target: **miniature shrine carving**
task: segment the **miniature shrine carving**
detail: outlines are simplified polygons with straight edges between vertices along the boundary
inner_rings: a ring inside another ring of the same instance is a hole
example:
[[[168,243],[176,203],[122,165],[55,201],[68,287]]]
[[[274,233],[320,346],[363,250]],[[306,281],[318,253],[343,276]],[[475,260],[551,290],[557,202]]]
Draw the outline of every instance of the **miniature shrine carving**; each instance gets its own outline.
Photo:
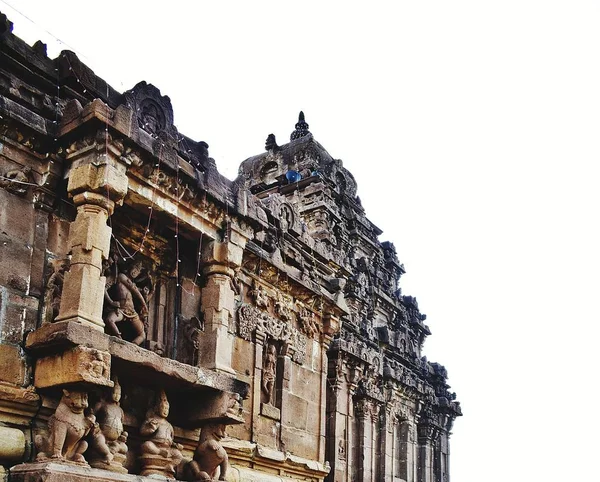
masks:
[[[186,465],[187,480],[194,482],[204,482],[223,481],[227,480],[227,473],[229,469],[229,463],[227,453],[220,442],[222,438],[226,436],[224,424],[216,423],[209,423],[204,426],[201,431],[198,444],[193,456],[193,460]]]
[[[63,395],[55,412],[48,421],[49,436],[46,441],[41,435],[36,436],[36,444],[40,451],[37,456],[37,461],[44,461],[52,459],[86,465],[88,465],[83,455],[88,447],[88,443],[84,438],[94,428],[95,416],[84,413],[88,406],[88,395],[84,391],[63,389]]]
[[[166,420],[169,414],[170,406],[165,393],[162,389],[157,398],[155,405],[149,408],[144,421],[140,427],[140,434],[145,440],[140,447],[140,455],[139,459],[141,466],[141,475],[145,476],[154,474],[172,478],[175,474],[176,468],[183,459],[181,451],[183,447],[179,444],[174,442],[174,430],[172,425]]]

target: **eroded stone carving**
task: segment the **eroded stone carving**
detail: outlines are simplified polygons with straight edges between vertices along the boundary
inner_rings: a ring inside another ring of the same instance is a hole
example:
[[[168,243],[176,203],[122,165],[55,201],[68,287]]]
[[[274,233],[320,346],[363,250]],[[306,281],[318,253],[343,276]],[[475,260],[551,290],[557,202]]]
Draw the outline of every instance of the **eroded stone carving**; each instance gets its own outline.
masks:
[[[4,176],[0,176],[0,187],[4,188],[8,191],[19,196],[23,196],[26,194],[29,187],[32,183],[31,178],[32,169],[28,166],[23,166],[22,168],[10,170],[5,173]]]
[[[260,308],[267,309],[268,307],[268,301],[269,299],[264,288],[260,284],[255,281],[253,285],[253,289],[249,293],[254,300],[256,306]]]
[[[204,482],[225,481],[229,467],[228,457],[227,453],[220,442],[222,438],[226,436],[224,424],[214,423],[209,423],[202,428],[198,444],[194,454],[193,460],[187,464],[186,469],[187,480],[195,482]]]
[[[315,314],[302,306],[298,315],[298,319],[300,324],[300,328],[302,332],[306,334],[309,339],[312,339],[319,334],[319,327],[315,319]]]
[[[275,318],[264,312],[248,304],[243,304],[238,311],[238,332],[241,337],[247,340],[251,340],[254,332],[257,332],[263,335],[268,335],[274,340],[281,341],[288,346],[291,353],[292,360],[300,364],[304,362],[306,351],[307,337],[291,326],[291,323]]]
[[[85,465],[88,465],[83,455],[88,447],[88,443],[84,438],[94,429],[95,418],[93,414],[85,414],[88,404],[88,393],[78,390],[71,390],[63,389],[63,395],[55,412],[48,421],[49,437],[46,441],[39,434],[35,439],[39,452],[36,460],[41,462],[51,459]]]
[[[113,258],[109,258],[105,263],[106,284],[104,306],[104,319],[107,333],[139,345],[146,339],[146,326],[148,314],[147,300],[151,297],[153,284],[147,275],[142,275],[143,266],[141,261],[135,261],[127,268],[120,270],[117,261]],[[119,327],[123,327],[128,333],[124,335]]]
[[[124,414],[120,404],[121,388],[116,377],[110,398],[99,401],[94,408],[94,413],[96,416],[98,428],[92,439],[90,444],[88,457],[90,465],[94,467],[122,473],[128,472],[123,466],[128,448],[126,442],[128,434],[123,429],[123,418]]]
[[[48,264],[53,271],[47,281],[44,296],[44,305],[45,309],[43,323],[51,323],[58,315],[60,306],[65,273],[68,269],[69,264],[68,260],[58,260],[53,264]]]
[[[174,442],[174,430],[172,425],[167,420],[169,413],[170,406],[165,393],[162,389],[157,398],[155,405],[149,408],[147,412],[146,417],[140,428],[140,434],[145,440],[140,447],[140,454],[141,475],[146,476],[154,474],[172,478],[175,474],[176,468],[183,459],[181,451],[183,447],[179,444]]]

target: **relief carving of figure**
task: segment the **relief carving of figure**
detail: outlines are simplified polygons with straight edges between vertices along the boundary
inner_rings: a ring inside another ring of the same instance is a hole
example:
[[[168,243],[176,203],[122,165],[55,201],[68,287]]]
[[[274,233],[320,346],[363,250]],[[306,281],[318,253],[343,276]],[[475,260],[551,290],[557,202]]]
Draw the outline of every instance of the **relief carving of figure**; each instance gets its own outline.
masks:
[[[274,344],[270,343],[265,348],[265,353],[263,359],[263,365],[261,389],[262,389],[262,402],[268,404],[272,404],[274,387],[276,376],[277,350]]]
[[[44,323],[50,323],[58,316],[59,312],[62,294],[62,290],[64,281],[64,275],[68,268],[69,267],[68,260],[64,260],[54,267],[54,271],[47,280],[44,298],[44,304],[45,308]]]
[[[259,284],[255,282],[253,288],[249,294],[253,297],[256,306],[260,308],[267,309],[268,307],[268,301],[269,299],[263,287]]]
[[[95,417],[91,414],[84,413],[88,406],[88,395],[84,391],[63,389],[63,395],[55,412],[48,421],[49,437],[46,441],[41,435],[36,436],[35,441],[39,451],[37,461],[42,462],[50,459],[54,459],[87,465],[83,454],[88,447],[88,442],[83,439],[94,429]]]
[[[214,423],[206,425],[202,428],[198,444],[194,454],[193,460],[186,466],[187,480],[195,482],[202,482],[225,481],[229,467],[228,456],[220,442],[222,438],[226,436],[224,424]]]
[[[155,474],[162,475],[166,477],[173,477],[177,466],[182,460],[181,445],[174,442],[174,431],[173,427],[167,420],[169,413],[170,406],[166,396],[165,392],[161,390],[156,404],[147,411],[146,418],[140,428],[140,435],[147,440],[140,445],[140,462],[142,467],[141,475],[145,476]]]
[[[121,388],[116,378],[115,380],[110,399],[104,399],[100,401],[95,405],[94,410],[97,420],[98,429],[90,444],[89,454],[90,464],[93,467],[100,468],[116,472],[126,473],[127,471],[123,466],[126,457],[127,449],[126,441],[128,433],[123,430],[123,411],[120,406]]]
[[[136,261],[126,270],[120,272],[116,260],[109,258],[105,263],[105,276],[107,276],[104,303],[104,321],[106,325],[106,332],[111,335],[126,339],[137,345],[141,344],[146,338],[145,326],[147,322],[148,312],[147,300],[152,294],[151,288],[146,284],[140,289],[142,282],[147,280],[147,276],[140,276],[142,271],[142,265],[140,261]],[[124,327],[128,334],[124,337],[119,327]]]
[[[7,171],[0,179],[0,187],[4,188],[8,191],[19,196],[24,196],[27,192],[28,188],[31,183],[31,175],[32,169],[28,166],[24,166],[24,167]]]

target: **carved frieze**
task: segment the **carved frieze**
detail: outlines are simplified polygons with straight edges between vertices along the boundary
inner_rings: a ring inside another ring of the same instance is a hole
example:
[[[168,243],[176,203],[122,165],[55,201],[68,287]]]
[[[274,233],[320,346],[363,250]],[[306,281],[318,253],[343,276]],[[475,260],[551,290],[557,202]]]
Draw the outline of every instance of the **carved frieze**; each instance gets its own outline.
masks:
[[[306,355],[307,340],[306,336],[293,327],[290,320],[285,321],[274,317],[249,304],[243,304],[238,311],[238,335],[251,342],[254,333],[258,333],[263,335],[267,335],[274,340],[283,342],[288,348],[291,353],[292,360],[300,364],[304,362]]]

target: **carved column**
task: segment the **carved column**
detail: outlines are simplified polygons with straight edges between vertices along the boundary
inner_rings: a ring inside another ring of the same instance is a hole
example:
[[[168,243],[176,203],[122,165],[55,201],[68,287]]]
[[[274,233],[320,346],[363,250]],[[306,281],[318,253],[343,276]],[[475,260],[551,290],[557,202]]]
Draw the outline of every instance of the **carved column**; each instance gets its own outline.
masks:
[[[382,426],[380,454],[380,473],[383,474],[383,481],[393,480],[394,472],[395,454],[397,450],[398,439],[397,435],[398,431],[398,420],[393,411],[393,405],[389,401],[385,406],[382,415]]]
[[[115,203],[121,203],[127,192],[128,184],[125,165],[117,161],[119,152],[114,152],[107,136],[101,131],[94,140],[87,140],[73,145],[73,151],[66,157],[71,163],[67,190],[77,208],[77,218],[71,223],[68,242],[71,253],[70,269],[65,275],[59,314],[55,321],[77,321],[103,331],[102,309],[105,279],[102,275],[102,259],[108,257],[111,237],[111,229],[107,224],[107,219],[113,212]]]
[[[241,264],[245,241],[240,235],[228,237],[223,241],[211,240],[202,247],[203,271],[206,283],[202,290],[201,306],[204,317],[205,336],[203,338],[203,344],[199,353],[199,365],[208,368],[220,370],[230,373],[235,373],[231,367],[234,337],[229,331],[230,320],[235,310],[234,273],[234,268],[238,268]],[[234,243],[237,237],[241,242]]]
[[[356,402],[355,413],[358,423],[358,458],[357,462],[358,468],[358,482],[374,482],[372,469],[373,463],[372,451],[373,431],[372,422],[373,402],[367,399],[361,399]]]
[[[432,425],[426,420],[418,424],[418,468],[417,472],[418,476],[418,482],[434,482],[433,475],[433,439],[435,430],[433,425]]]
[[[331,471],[327,479],[329,481],[342,481],[346,480],[347,462],[351,445],[349,444],[348,433],[347,420],[349,412],[348,402],[349,396],[348,394],[349,388],[345,382],[344,367],[344,361],[342,353],[338,351],[336,359],[329,360],[329,372],[327,400],[326,406],[327,416],[327,425],[326,429],[327,437],[327,460],[329,460],[331,467]]]

